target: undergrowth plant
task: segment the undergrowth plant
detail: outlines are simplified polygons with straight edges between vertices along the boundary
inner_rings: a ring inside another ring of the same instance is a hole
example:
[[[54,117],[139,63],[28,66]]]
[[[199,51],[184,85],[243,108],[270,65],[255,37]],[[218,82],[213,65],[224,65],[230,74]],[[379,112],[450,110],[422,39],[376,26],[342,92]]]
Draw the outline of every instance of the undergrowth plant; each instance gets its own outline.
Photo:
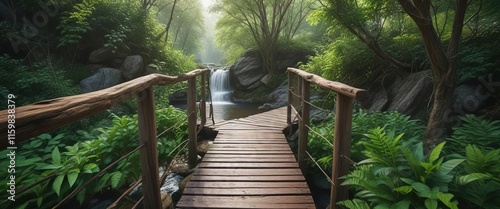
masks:
[[[473,144],[477,146],[480,150],[492,150],[500,147],[500,121],[493,121],[485,120],[481,117],[473,115],[467,115],[459,118],[462,122],[460,126],[453,128],[453,134],[445,140],[448,141],[448,145],[445,151],[449,153],[465,154],[465,149],[469,144]]]
[[[64,135],[51,136],[47,134],[43,134],[29,141],[25,142],[16,154],[16,188],[21,189],[43,178],[48,178],[48,180],[29,189],[25,192],[16,195],[16,202],[6,201],[0,202],[3,208],[51,208],[76,188],[81,186],[98,172],[129,152],[139,146],[137,116],[114,116],[112,126],[100,129],[100,133],[97,138],[79,142],[66,146],[67,142],[73,141],[65,139]],[[158,154],[160,164],[164,164],[171,159],[173,150],[186,138],[187,128],[186,113],[173,107],[157,110],[157,126],[158,134],[162,134],[158,138]],[[118,189],[128,184],[138,178],[141,172],[138,152],[135,152],[86,186],[77,193],[76,199],[80,205],[91,196],[104,190]],[[8,167],[8,149],[0,152],[0,166]],[[7,170],[1,170],[1,177],[8,180]],[[9,190],[6,184],[0,187],[4,191]]]
[[[363,135],[371,129],[378,127],[385,127],[385,130],[391,131],[397,133],[406,133],[402,139],[404,141],[410,141],[414,142],[420,140],[426,127],[417,120],[412,119],[408,116],[397,112],[371,113],[361,110],[359,110],[353,114],[352,131],[352,136],[351,159],[357,163],[365,158],[361,151],[365,148],[358,142],[366,141],[366,137]],[[330,144],[331,142],[333,145],[333,135],[335,119],[335,115],[331,114],[328,119],[318,124],[312,124],[311,127],[314,131],[322,135],[324,137],[321,137],[311,131],[309,133],[309,138],[308,149],[311,154],[328,174],[331,175],[332,157],[332,148]],[[311,162],[310,162],[313,172],[318,174],[316,166]],[[330,143],[326,142],[323,138],[329,139]]]
[[[357,208],[358,205],[379,208],[427,208],[431,209],[438,208],[458,208],[458,203],[453,194],[449,192],[449,185],[452,181],[454,176],[454,169],[464,161],[463,159],[454,159],[446,160],[441,154],[445,143],[442,143],[435,147],[428,155],[424,155],[422,143],[415,144],[401,141],[403,134],[396,135],[394,131],[385,132],[384,128],[377,128],[370,131],[366,134],[367,140],[359,142],[364,149],[363,153],[366,157],[366,159],[358,163],[353,171],[344,177],[343,185],[346,185],[356,191],[355,200],[351,200],[341,201],[339,204],[349,208]]]

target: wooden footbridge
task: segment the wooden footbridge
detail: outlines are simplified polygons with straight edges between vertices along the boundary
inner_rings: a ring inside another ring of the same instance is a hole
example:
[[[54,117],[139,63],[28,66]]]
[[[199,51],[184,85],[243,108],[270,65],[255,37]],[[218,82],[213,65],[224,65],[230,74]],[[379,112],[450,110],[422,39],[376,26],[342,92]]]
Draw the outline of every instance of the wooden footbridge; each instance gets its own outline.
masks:
[[[366,91],[328,80],[297,69],[288,68],[289,87],[287,107],[239,119],[219,123],[212,125],[220,132],[202,161],[198,165],[197,152],[197,135],[200,128],[206,125],[206,82],[208,69],[196,70],[176,77],[157,74],[147,75],[113,87],[95,92],[43,101],[42,102],[15,108],[15,140],[6,134],[11,129],[12,113],[7,110],[0,111],[0,140],[0,150],[11,149],[20,143],[40,134],[46,133],[89,116],[99,113],[122,101],[138,96],[138,116],[139,134],[138,147],[128,154],[139,151],[141,164],[143,197],[136,205],[142,203],[146,209],[164,208],[160,191],[160,179],[158,175],[157,136],[154,94],[152,89],[156,86],[162,86],[188,81],[188,101],[189,141],[188,162],[191,167],[197,167],[195,172],[176,207],[181,208],[316,208],[303,175],[307,168],[307,149],[310,105],[309,98],[311,84],[336,92],[336,120],[334,130],[334,143],[331,197],[332,203],[348,198],[347,188],[341,185],[340,177],[348,173],[349,165],[352,107],[353,100],[364,100],[367,95]],[[297,118],[299,131],[298,149],[295,156],[288,144],[283,133],[284,128],[292,125]],[[110,165],[62,200],[53,208],[59,208],[71,199],[86,185],[105,173]],[[56,175],[51,175],[17,191],[22,192],[30,189],[36,185],[52,179]],[[199,93],[195,90],[197,82],[201,84]],[[336,204],[330,204],[330,208],[337,208]],[[199,124],[197,118],[198,112],[200,116]]]
[[[178,203],[176,208],[315,208],[308,186],[296,160],[282,131],[286,126],[286,107],[236,120],[227,121],[214,125],[219,133],[185,189],[182,197]]]

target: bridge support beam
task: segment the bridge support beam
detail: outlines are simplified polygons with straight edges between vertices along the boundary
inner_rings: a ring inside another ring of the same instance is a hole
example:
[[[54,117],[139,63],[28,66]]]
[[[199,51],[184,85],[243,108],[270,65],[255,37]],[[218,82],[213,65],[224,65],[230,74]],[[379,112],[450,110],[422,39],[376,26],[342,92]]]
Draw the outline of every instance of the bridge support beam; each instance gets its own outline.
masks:
[[[157,139],[156,120],[154,98],[153,87],[150,87],[139,93],[138,98],[138,115],[139,143],[145,145],[140,151],[140,157],[144,200],[144,208],[159,209],[161,208],[160,185],[158,173]]]
[[[331,188],[331,198],[330,208],[333,209],[340,208],[335,203],[339,201],[348,199],[348,186],[341,186],[342,181],[341,181],[340,177],[347,175],[349,171],[350,163],[349,161],[351,145],[352,114],[353,99],[347,96],[341,94],[337,94],[336,110],[336,114],[334,132],[334,149],[333,154],[332,177],[333,184]]]
[[[301,82],[302,99],[301,104],[301,117],[299,125],[299,137],[298,152],[298,156],[299,166],[303,173],[305,173],[308,167],[307,162],[308,157],[306,153],[308,144],[308,129],[310,117],[310,83],[306,80],[301,78],[299,82]]]
[[[188,163],[190,168],[194,168],[196,165],[198,160],[197,157],[197,125],[196,90],[196,79],[195,77],[188,80],[188,91],[187,100],[188,108],[187,106],[188,124],[188,133],[189,137],[188,154]]]

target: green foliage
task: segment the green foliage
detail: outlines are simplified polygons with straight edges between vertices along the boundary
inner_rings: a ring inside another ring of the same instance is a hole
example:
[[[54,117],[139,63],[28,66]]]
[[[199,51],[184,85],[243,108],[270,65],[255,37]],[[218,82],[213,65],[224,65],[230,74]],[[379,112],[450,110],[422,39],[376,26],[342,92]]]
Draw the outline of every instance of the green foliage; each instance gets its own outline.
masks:
[[[91,30],[92,28],[90,24],[92,20],[90,16],[95,9],[95,4],[91,1],[84,1],[74,5],[72,11],[64,14],[61,18],[60,25],[56,28],[61,31],[61,37],[58,46],[64,46],[79,43],[82,38],[83,38],[83,34]]]
[[[368,158],[359,163],[351,173],[344,177],[343,185],[348,185],[356,191],[356,198],[366,201],[371,207],[392,208],[414,208],[436,208],[440,207],[453,208],[458,208],[458,202],[452,198],[455,196],[449,192],[449,185],[452,181],[454,176],[453,170],[465,160],[457,159],[445,160],[441,155],[442,150],[444,143],[439,144],[427,155],[423,154],[422,143],[403,143],[400,141],[402,134],[396,136],[393,131],[388,133],[382,128],[377,128],[369,131],[365,136],[369,139],[359,143],[364,147],[363,154]],[[350,204],[349,202],[339,202],[343,205]]]
[[[486,152],[481,151],[476,145],[468,145],[466,149],[466,158],[463,166],[464,170],[462,174],[455,179],[455,183],[456,187],[452,188],[453,193],[466,202],[472,203],[482,208],[490,209],[497,208],[500,203],[500,149]]]
[[[32,140],[25,142],[16,154],[16,188],[22,188],[47,176],[49,180],[32,188],[21,194],[16,194],[16,202],[1,202],[10,208],[16,207],[21,208],[50,208],[60,201],[76,188],[82,185],[102,169],[129,152],[139,146],[138,135],[137,115],[132,116],[114,116],[112,126],[100,129],[101,134],[96,138],[90,140],[78,142],[70,146],[64,145],[69,141],[62,135],[52,136],[44,134]],[[157,110],[157,127],[159,136],[158,141],[158,153],[160,165],[171,159],[173,150],[185,139],[187,128],[186,116],[183,111],[171,107]],[[80,204],[88,197],[97,193],[104,189],[118,189],[126,185],[139,177],[140,171],[139,153],[135,152],[80,191],[76,197]],[[8,150],[3,150],[0,157],[0,165],[8,167]],[[8,179],[7,170],[2,170],[1,175],[4,179]],[[2,190],[7,190],[8,184],[0,186]]]
[[[500,147],[500,121],[492,121],[484,120],[483,118],[472,115],[467,115],[463,117],[458,117],[462,122],[460,126],[453,128],[453,132],[451,136],[446,139],[449,145],[446,149],[446,152],[451,153],[463,154],[466,147],[471,144],[478,146],[480,150],[491,150]]]
[[[421,140],[425,126],[418,121],[410,118],[410,117],[397,112],[372,113],[368,113],[360,109],[359,111],[354,113],[352,125],[352,136],[351,159],[358,162],[364,159],[364,155],[362,153],[365,148],[361,143],[366,140],[365,133],[374,128],[379,127],[384,127],[390,133],[407,133],[400,139],[406,143],[412,143]],[[319,161],[322,168],[330,174],[332,163],[332,149],[330,144],[331,142],[333,145],[333,130],[335,119],[335,115],[331,114],[328,119],[318,124],[311,125],[313,131],[309,132],[309,138],[308,149],[312,156]],[[321,137],[312,132],[316,132],[324,136]],[[317,167],[311,163],[314,171]],[[329,139],[330,143],[325,141],[323,138]]]
[[[373,72],[376,68],[377,61],[371,52],[366,49],[368,48],[352,36],[342,36],[337,39],[322,49],[321,50],[322,52],[311,58],[307,64],[301,66],[301,68],[307,71],[324,77],[330,80],[348,82],[370,79]]]
[[[0,57],[0,82],[3,86],[0,86],[1,99],[5,101],[8,94],[14,94],[16,97],[16,106],[20,106],[48,99],[76,94],[78,90],[71,81],[64,77],[65,72],[62,70],[62,66],[53,66],[52,63],[42,62],[35,63],[31,69],[25,66],[22,61],[13,59],[6,55]],[[5,106],[1,108],[7,108]]]

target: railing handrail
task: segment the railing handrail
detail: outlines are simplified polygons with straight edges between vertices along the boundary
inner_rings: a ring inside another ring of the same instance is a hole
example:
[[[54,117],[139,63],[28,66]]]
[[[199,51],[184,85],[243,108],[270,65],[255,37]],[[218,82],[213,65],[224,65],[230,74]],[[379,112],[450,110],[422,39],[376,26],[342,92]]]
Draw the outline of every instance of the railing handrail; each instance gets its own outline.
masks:
[[[145,208],[162,208],[160,189],[160,184],[158,176],[157,135],[154,90],[154,86],[163,86],[188,80],[189,89],[188,95],[189,151],[189,158],[190,166],[194,167],[197,162],[197,135],[196,78],[200,74],[202,87],[200,106],[205,107],[205,80],[208,69],[198,69],[175,77],[158,74],[150,74],[103,90],[77,95],[53,99],[15,108],[15,145],[40,134],[48,132],[90,116],[101,112],[120,102],[138,96],[138,119],[139,145],[142,178],[143,202]],[[7,129],[13,125],[8,123],[8,117],[12,110],[2,110],[0,114],[0,131],[7,133]],[[8,148],[10,136],[6,134],[0,136],[0,150]],[[55,206],[58,207],[75,194],[75,190]],[[201,111],[201,117],[206,118],[206,111]],[[91,178],[86,184],[97,178]],[[202,119],[202,125],[206,121]],[[15,149],[13,146],[8,149]]]
[[[307,168],[306,157],[310,156],[307,151],[308,141],[308,133],[310,114],[310,84],[313,83],[324,89],[337,92],[336,107],[336,113],[334,131],[333,156],[331,196],[330,209],[337,209],[336,201],[347,199],[348,195],[348,188],[341,185],[341,177],[345,175],[349,172],[349,163],[351,139],[352,119],[352,112],[353,100],[364,101],[370,98],[367,91],[338,82],[328,80],[317,75],[293,68],[288,68],[288,94],[287,117],[287,122],[291,128],[292,118],[292,110],[298,115],[299,127],[299,135],[297,157],[300,168],[305,172]],[[300,104],[301,108],[300,111],[293,106]],[[298,97],[300,101],[295,101],[292,97]],[[297,92],[293,92],[296,86]],[[293,85],[296,81],[297,86]]]
[[[153,86],[163,86],[188,80],[204,73],[209,69],[198,69],[187,73],[176,76],[168,76],[160,74],[152,74],[140,77],[130,81],[105,89],[88,93],[46,100],[24,106],[16,107],[15,121],[15,142],[18,144],[35,136],[46,133],[61,127],[78,121],[84,118],[101,112],[120,102],[131,98],[135,96],[139,93]],[[0,113],[0,132],[7,133],[8,121],[8,110],[2,110]],[[6,133],[0,136],[0,151],[9,147]]]

